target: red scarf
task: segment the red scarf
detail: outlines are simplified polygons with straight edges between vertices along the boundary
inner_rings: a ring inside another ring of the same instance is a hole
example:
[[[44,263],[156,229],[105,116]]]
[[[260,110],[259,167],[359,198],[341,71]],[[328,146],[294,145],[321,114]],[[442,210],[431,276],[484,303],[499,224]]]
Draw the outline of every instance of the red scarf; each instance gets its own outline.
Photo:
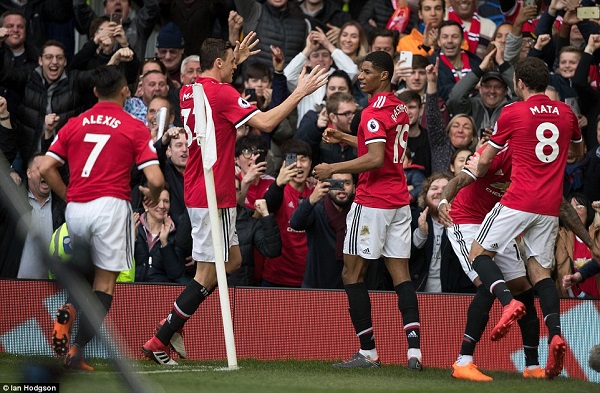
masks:
[[[463,51],[461,51],[461,59],[463,66],[460,71],[456,70],[451,62],[447,57],[447,56],[440,52],[440,59],[452,72],[456,82],[457,82],[469,72],[471,71],[470,63],[468,55]]]
[[[452,7],[448,7],[448,20],[456,21],[458,23],[462,26],[464,33],[464,37],[468,44],[469,49],[468,50],[472,53],[476,53],[477,47],[479,42],[481,23],[478,15],[475,11],[472,17],[470,29],[468,30],[459,16],[454,12]]]
[[[391,16],[386,25],[386,29],[400,31],[398,32],[403,33],[406,28],[409,21],[410,15],[410,9],[405,1],[399,0],[391,0],[392,6],[394,11]],[[402,5],[399,4],[402,2]]]

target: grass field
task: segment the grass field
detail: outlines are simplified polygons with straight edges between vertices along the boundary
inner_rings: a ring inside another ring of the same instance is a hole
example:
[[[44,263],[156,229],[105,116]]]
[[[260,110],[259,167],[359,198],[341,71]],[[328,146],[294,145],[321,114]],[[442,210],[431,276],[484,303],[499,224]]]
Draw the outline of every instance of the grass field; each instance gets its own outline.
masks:
[[[600,384],[562,378],[553,381],[539,380],[524,380],[518,373],[496,372],[487,372],[494,378],[493,382],[484,384],[454,380],[448,370],[428,369],[420,373],[410,371],[398,366],[384,366],[378,369],[345,370],[333,369],[329,363],[313,361],[286,361],[270,362],[250,360],[240,360],[239,369],[234,371],[225,370],[227,362],[208,362],[182,361],[178,367],[161,367],[149,361],[131,361],[131,365],[137,375],[145,380],[157,392],[189,392],[294,393],[307,392],[340,393],[435,392],[480,393],[495,392],[542,393],[565,392],[600,392]],[[60,393],[75,392],[81,393],[96,392],[127,392],[118,374],[106,360],[95,360],[89,361],[97,369],[93,372],[65,372],[60,379]],[[0,384],[20,382],[23,370],[32,364],[53,367],[63,372],[58,359],[37,358],[0,354]]]

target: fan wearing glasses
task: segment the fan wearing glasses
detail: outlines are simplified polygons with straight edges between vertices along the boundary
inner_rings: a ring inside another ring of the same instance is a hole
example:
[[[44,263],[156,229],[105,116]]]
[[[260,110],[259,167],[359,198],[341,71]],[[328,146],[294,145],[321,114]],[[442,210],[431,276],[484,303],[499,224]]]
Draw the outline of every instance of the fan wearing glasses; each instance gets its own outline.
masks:
[[[352,135],[351,126],[357,111],[357,105],[352,95],[344,92],[337,92],[329,97],[326,104],[327,116],[329,121],[328,130],[335,130],[344,134]],[[357,158],[357,152],[356,148],[348,144],[342,143],[325,143],[321,140],[318,152],[318,157],[313,157],[315,163],[333,163],[351,160]]]
[[[236,165],[237,200],[238,205],[245,206],[253,210],[255,209],[255,200],[263,198],[266,191],[275,179],[265,173],[267,166],[266,159],[266,151],[263,138],[259,135],[245,135],[238,139],[235,146]]]

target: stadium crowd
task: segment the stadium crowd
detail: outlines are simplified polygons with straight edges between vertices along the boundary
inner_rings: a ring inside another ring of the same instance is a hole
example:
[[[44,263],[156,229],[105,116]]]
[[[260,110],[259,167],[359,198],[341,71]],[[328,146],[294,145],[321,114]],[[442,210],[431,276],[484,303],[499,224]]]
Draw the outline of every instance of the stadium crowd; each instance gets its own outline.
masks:
[[[329,179],[315,178],[313,169],[320,164],[335,164],[358,158],[356,137],[363,109],[370,103],[358,76],[367,53],[385,51],[395,60],[390,87],[406,107],[408,122],[403,165],[410,198],[412,244],[408,266],[414,290],[422,292],[476,293],[477,289],[449,241],[448,228],[438,211],[444,189],[461,171],[470,156],[487,143],[504,108],[518,100],[514,78],[515,64],[527,57],[541,59],[552,72],[547,97],[568,104],[576,116],[585,147],[585,154],[568,156],[562,193],[594,241],[600,234],[600,28],[600,6],[590,0],[412,0],[406,1],[372,0],[103,0],[99,16],[86,1],[0,1],[0,149],[12,168],[6,175],[28,198],[31,207],[30,220],[38,227],[41,237],[61,258],[69,254],[65,224],[65,202],[51,190],[39,171],[40,161],[69,119],[78,116],[96,104],[93,73],[101,65],[115,65],[126,78],[129,89],[123,109],[147,126],[166,185],[156,203],[150,203],[137,186],[146,186],[145,172],[133,166],[131,170],[131,202],[135,227],[134,267],[120,278],[124,281],[189,284],[197,271],[192,252],[192,226],[184,197],[184,175],[194,137],[187,122],[192,110],[182,105],[186,89],[206,68],[198,55],[206,38],[221,38],[234,46],[253,31],[260,42],[252,50],[261,50],[234,69],[233,84],[244,102],[266,112],[285,103],[312,69],[325,70],[329,81],[300,100],[293,112],[268,130],[262,121],[246,122],[237,129],[234,155],[237,209],[236,228],[241,253],[240,269],[228,276],[229,285],[310,288],[342,288],[343,250],[347,215],[355,195],[356,176],[339,172]],[[552,278],[561,296],[600,298],[600,274],[584,241],[570,227],[561,225],[556,241]],[[0,211],[0,278],[49,278],[33,238],[18,239],[5,205]],[[394,290],[395,285],[381,258],[370,260],[364,279],[368,289]],[[73,38],[75,30],[89,38],[77,49]],[[65,166],[60,172],[66,184],[70,179]]]

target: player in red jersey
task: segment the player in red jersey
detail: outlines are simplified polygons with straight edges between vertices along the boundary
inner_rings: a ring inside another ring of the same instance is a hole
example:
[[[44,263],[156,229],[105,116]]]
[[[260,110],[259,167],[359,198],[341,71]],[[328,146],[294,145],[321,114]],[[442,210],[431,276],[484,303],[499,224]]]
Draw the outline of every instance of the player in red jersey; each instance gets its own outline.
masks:
[[[580,157],[583,152],[582,140],[576,117],[567,104],[549,99],[544,93],[550,79],[547,66],[540,59],[527,57],[515,65],[515,92],[523,100],[506,106],[496,124],[494,132],[479,161],[477,171],[478,176],[485,175],[495,156],[509,140],[512,151],[512,166],[511,185],[500,201],[486,217],[472,246],[469,257],[482,282],[500,301],[504,306],[501,318],[492,331],[492,339],[497,340],[505,335],[512,324],[524,314],[526,306],[513,298],[503,278],[502,273],[492,259],[498,251],[504,250],[509,242],[522,233],[526,251],[529,278],[539,296],[544,319],[549,331],[550,348],[545,377],[553,380],[562,370],[566,345],[561,336],[559,295],[550,275],[553,264],[553,251],[558,228],[558,219],[562,196],[563,176],[570,144],[573,157]]]
[[[236,129],[246,124],[263,131],[270,132],[297,107],[299,101],[326,83],[327,77],[321,67],[315,67],[310,74],[302,73],[297,87],[283,103],[267,112],[262,112],[248,102],[230,85],[237,65],[256,52],[251,51],[256,44],[255,33],[250,32],[241,43],[237,42],[234,49],[230,43],[220,39],[207,38],[203,43],[200,51],[201,74],[195,82],[202,84],[208,102],[207,113],[211,112],[216,138],[217,160],[213,167],[219,212],[223,223],[223,240],[226,271],[230,273],[235,272],[241,264],[241,255],[235,230],[236,214],[236,193],[234,160]],[[173,335],[179,331],[217,284],[214,252],[210,227],[201,150],[192,133],[195,126],[192,86],[183,86],[180,93],[182,118],[189,140],[189,158],[184,176],[185,188],[184,195],[192,225],[193,250],[191,255],[197,264],[195,277],[178,297],[171,312],[158,332],[143,345],[143,350],[148,357],[160,364],[172,365],[177,364],[169,355],[168,346]]]
[[[83,247],[89,244],[89,255],[95,267],[93,285],[94,294],[104,307],[102,312],[104,317],[111,306],[117,276],[122,271],[132,269],[131,262],[133,258],[134,230],[130,200],[130,172],[133,161],[143,171],[148,181],[148,188],[140,187],[146,201],[153,205],[157,202],[163,187],[163,177],[147,127],[122,109],[129,90],[124,75],[113,66],[101,66],[94,71],[95,83],[94,92],[100,101],[78,117],[70,119],[57,135],[49,149],[40,168],[41,173],[54,192],[67,201],[66,217],[71,241],[74,247]],[[65,366],[87,370],[94,370],[82,359],[82,349],[93,337],[98,326],[93,326],[85,315],[81,315],[79,331],[73,345],[69,349],[71,330],[76,314],[73,304],[66,304],[58,311],[53,336],[54,350],[60,355],[65,355]],[[65,163],[69,164],[70,182],[67,188],[57,169]]]
[[[358,79],[362,90],[371,95],[368,106],[362,112],[358,135],[358,159],[330,164],[320,164],[314,168],[314,175],[319,179],[330,178],[333,173],[359,173],[355,199],[347,217],[347,229],[344,245],[344,266],[342,277],[349,302],[351,319],[360,342],[360,351],[347,360],[333,366],[342,368],[355,367],[378,367],[380,363],[375,346],[371,316],[371,304],[364,277],[369,259],[376,259],[383,255],[399,298],[399,305],[408,342],[408,368],[414,370],[422,370],[420,344],[420,327],[417,297],[411,281],[408,267],[411,245],[411,216],[409,204],[410,199],[402,165],[408,135],[409,123],[407,108],[392,92],[391,83],[394,67],[393,59],[387,52],[377,51],[368,54],[363,61]]]

